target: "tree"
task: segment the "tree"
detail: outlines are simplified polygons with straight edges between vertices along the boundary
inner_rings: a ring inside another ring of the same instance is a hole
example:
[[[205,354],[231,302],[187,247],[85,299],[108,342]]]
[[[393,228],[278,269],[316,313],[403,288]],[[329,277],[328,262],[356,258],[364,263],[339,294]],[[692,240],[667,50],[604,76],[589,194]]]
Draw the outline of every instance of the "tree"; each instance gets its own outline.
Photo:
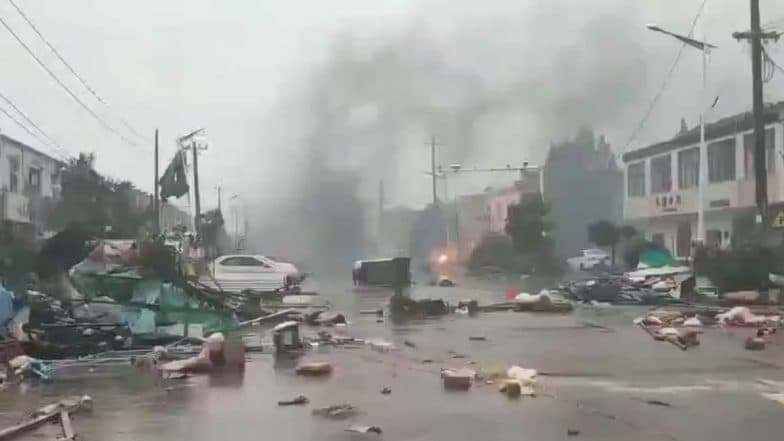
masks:
[[[539,195],[526,201],[508,206],[505,231],[511,238],[516,249],[524,253],[541,253],[549,250],[552,241],[549,235],[553,225],[546,219],[551,207]]]
[[[590,241],[600,247],[611,247],[611,261],[614,266],[615,262],[615,251],[620,238],[620,229],[613,223],[606,220],[600,220],[587,226],[588,236]]]
[[[50,227],[57,230],[75,228],[94,236],[105,237],[122,237],[126,238],[136,236],[145,222],[152,219],[150,210],[140,212],[135,205],[135,188],[130,182],[113,180],[103,176],[94,169],[95,155],[82,153],[76,158],[70,159],[61,172],[61,197],[55,206],[50,217]],[[107,226],[111,227],[110,231],[105,230]]]
[[[490,267],[495,267],[500,269],[507,273],[530,273],[530,259],[525,259],[515,248],[509,236],[498,233],[489,233],[483,237],[477,246],[473,249],[468,262],[469,269],[473,271],[481,271],[485,268]]]
[[[639,234],[638,230],[634,227],[633,226],[625,225],[626,226],[622,226],[618,229],[620,238],[628,240],[638,235],[640,235]]]

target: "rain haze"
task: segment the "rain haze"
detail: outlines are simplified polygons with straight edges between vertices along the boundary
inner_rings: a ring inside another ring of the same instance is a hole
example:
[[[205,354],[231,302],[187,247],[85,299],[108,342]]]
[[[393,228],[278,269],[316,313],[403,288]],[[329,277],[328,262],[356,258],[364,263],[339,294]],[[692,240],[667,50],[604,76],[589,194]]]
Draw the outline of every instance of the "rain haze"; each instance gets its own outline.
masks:
[[[173,0],[165,2],[31,1],[19,3],[43,33],[110,106],[99,106],[53,56],[6,1],[0,2],[0,15],[120,136],[107,129],[69,97],[4,30],[0,43],[6,69],[0,70],[0,89],[62,146],[61,154],[96,153],[99,172],[131,181],[142,190],[152,190],[152,132],[160,128],[163,163],[173,154],[175,137],[205,126],[210,149],[201,156],[202,206],[217,205],[216,185],[223,187],[225,198],[237,194],[249,210],[254,247],[299,258],[328,257],[354,258],[367,247],[363,240],[374,228],[378,183],[384,180],[387,206],[422,207],[429,202],[429,137],[438,137],[438,163],[481,167],[542,163],[550,143],[570,138],[583,126],[605,135],[615,152],[672,137],[684,117],[690,127],[697,124],[700,54],[687,48],[655,107],[640,129],[636,129],[678,54],[680,43],[644,29],[648,22],[687,34],[703,0],[649,2],[621,0],[567,1],[359,1],[218,2]],[[746,30],[749,25],[747,2],[709,1],[702,17],[706,38],[719,47],[710,57],[709,95],[719,97],[712,119],[751,108],[748,44],[735,42],[727,30]],[[460,177],[455,192],[468,193],[511,182],[513,175]],[[761,8],[766,17],[784,17],[784,3],[762,0]],[[779,75],[766,85],[766,97],[782,96],[784,76]],[[769,48],[772,57],[784,57],[780,45]],[[4,116],[0,116],[5,131],[17,130]],[[134,135],[124,121],[142,135]]]

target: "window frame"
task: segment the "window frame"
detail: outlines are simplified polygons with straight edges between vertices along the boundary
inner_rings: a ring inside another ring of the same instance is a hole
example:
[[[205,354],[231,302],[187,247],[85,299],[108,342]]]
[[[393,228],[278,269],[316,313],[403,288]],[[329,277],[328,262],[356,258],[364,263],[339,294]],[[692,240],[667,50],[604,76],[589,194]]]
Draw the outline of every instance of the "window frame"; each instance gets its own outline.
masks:
[[[19,185],[21,166],[21,162],[19,156],[15,155],[8,155],[7,157],[9,169],[9,186],[8,190],[12,193],[19,193]]]
[[[684,190],[692,188],[697,188],[699,184],[700,156],[700,148],[698,146],[685,149],[679,150],[677,154],[678,172],[678,189]],[[686,159],[690,160],[696,157],[696,161],[693,173],[693,180],[687,178],[691,170],[684,167],[684,164],[688,162],[683,160]]]
[[[642,197],[646,196],[646,164],[644,160],[627,164],[627,197],[631,198],[634,197]],[[633,178],[637,179],[641,182],[635,182],[633,187]],[[632,174],[635,173],[639,174]]]
[[[650,162],[651,186],[650,195],[667,193],[671,192],[673,188],[672,183],[672,158],[669,152],[667,154],[651,157]],[[664,164],[666,172],[661,174],[663,175],[660,180],[657,172],[660,170],[654,170]]]
[[[733,181],[737,179],[736,160],[736,137],[730,137],[707,144],[708,164],[708,182],[712,184]],[[725,156],[730,161],[724,162],[719,160]],[[731,154],[718,156],[720,155],[716,152],[725,153],[731,152]]]

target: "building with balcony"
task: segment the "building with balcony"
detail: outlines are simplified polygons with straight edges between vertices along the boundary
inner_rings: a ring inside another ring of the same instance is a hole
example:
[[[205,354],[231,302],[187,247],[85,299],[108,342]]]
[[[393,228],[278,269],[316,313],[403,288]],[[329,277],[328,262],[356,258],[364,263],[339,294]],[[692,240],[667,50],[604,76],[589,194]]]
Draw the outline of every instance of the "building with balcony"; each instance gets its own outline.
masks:
[[[55,158],[32,146],[33,142],[27,142],[4,133],[0,133],[0,228],[4,239],[19,240],[31,240],[44,231],[53,202],[60,196],[60,174],[63,164],[61,160]]]
[[[696,239],[697,228],[699,147],[700,133],[698,128],[683,130],[672,139],[624,153],[624,195],[623,214],[626,223],[635,227],[650,240],[666,247],[677,257],[690,257],[692,239]],[[751,112],[726,117],[705,127],[707,150],[707,178],[703,201],[706,243],[713,246],[729,246],[746,220],[755,214],[754,146],[753,121]],[[784,203],[784,164],[782,160],[784,132],[784,102],[766,106],[764,115],[766,152],[767,188],[771,216],[781,211],[778,205]]]

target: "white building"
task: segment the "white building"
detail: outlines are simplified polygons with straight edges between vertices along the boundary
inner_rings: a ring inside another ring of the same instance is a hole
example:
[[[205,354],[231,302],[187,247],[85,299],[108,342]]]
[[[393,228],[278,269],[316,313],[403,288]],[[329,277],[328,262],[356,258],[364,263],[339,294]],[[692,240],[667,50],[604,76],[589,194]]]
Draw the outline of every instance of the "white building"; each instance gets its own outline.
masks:
[[[665,246],[677,257],[688,257],[691,249],[691,241],[696,238],[697,220],[699,144],[700,135],[698,127],[679,134],[670,140],[627,152],[623,154],[625,185],[623,209],[625,221],[645,234],[646,238]],[[753,123],[751,112],[722,119],[706,126],[705,135],[707,146],[707,181],[703,201],[706,241],[709,245],[726,246],[732,242],[735,227],[741,218],[747,218],[755,212],[755,186],[753,166]],[[765,117],[766,162],[768,173],[767,186],[771,217],[781,210],[776,204],[784,203],[784,164],[782,160],[784,133],[784,103],[766,106]]]
[[[10,234],[11,239],[32,239],[37,234],[42,232],[47,220],[48,211],[52,204],[60,195],[60,173],[63,165],[62,161],[31,146],[32,142],[28,143],[5,133],[0,133],[0,230]]]

